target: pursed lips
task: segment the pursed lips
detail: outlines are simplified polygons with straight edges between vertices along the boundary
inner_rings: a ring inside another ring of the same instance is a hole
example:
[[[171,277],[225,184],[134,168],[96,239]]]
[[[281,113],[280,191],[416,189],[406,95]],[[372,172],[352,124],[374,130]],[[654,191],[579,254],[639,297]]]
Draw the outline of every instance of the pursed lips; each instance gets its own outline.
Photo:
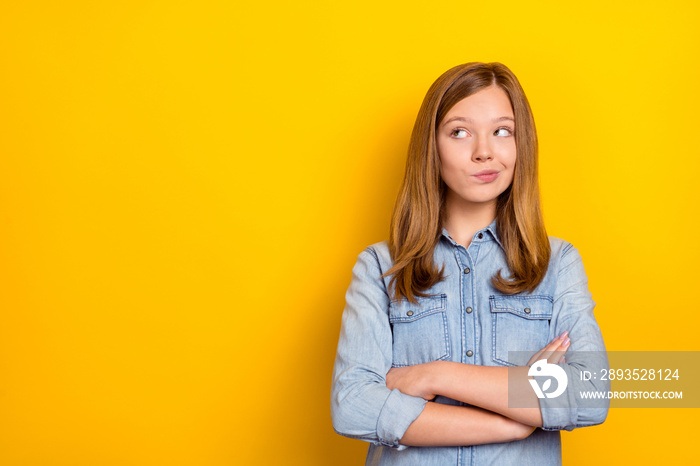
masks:
[[[484,182],[490,182],[496,179],[498,176],[500,172],[496,170],[491,170],[487,169],[478,172],[472,175],[474,177]]]

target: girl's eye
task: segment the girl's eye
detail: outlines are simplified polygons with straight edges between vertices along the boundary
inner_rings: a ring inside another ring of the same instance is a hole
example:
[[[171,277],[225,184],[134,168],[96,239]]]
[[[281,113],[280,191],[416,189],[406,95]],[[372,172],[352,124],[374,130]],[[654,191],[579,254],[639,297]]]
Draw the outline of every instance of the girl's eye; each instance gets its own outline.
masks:
[[[466,130],[460,129],[456,129],[451,132],[451,136],[455,138],[463,138],[467,136],[467,134]]]
[[[513,133],[511,129],[509,128],[498,128],[494,133],[495,136],[499,136],[504,137],[511,136]]]

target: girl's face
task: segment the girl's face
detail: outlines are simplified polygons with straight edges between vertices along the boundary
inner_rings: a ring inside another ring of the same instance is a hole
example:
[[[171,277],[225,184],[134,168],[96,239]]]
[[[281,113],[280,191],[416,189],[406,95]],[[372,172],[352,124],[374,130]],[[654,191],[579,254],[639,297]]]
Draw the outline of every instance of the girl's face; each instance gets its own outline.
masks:
[[[440,174],[448,189],[447,194],[449,204],[455,203],[466,208],[489,205],[495,207],[496,198],[509,187],[513,179],[516,160],[515,129],[514,115],[509,97],[502,89],[494,85],[484,89],[460,101],[451,108],[437,129],[437,144],[440,161]]]

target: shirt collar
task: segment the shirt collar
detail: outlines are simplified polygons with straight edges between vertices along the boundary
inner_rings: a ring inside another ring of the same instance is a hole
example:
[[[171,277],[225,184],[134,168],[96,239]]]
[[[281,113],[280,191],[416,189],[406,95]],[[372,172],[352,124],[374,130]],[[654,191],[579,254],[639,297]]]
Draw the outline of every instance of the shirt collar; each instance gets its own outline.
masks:
[[[503,249],[503,245],[502,245],[498,236],[496,222],[495,218],[488,226],[484,228],[477,231],[474,235],[472,239],[472,243],[478,243],[490,241],[494,241]],[[445,238],[449,242],[455,246],[461,246],[453,240],[450,236],[447,230],[443,226],[441,236]],[[481,239],[479,236],[481,233]]]

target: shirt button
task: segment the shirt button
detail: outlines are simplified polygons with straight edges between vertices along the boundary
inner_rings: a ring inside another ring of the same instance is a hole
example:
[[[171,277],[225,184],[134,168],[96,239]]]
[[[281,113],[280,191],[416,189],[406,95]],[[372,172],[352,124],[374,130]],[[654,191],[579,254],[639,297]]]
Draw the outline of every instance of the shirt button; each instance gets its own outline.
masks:
[[[412,311],[408,311],[407,314],[407,316],[411,316],[415,313]]]
[[[482,239],[483,238],[483,234],[481,233],[479,233],[478,236],[479,239]]]
[[[526,314],[530,314],[531,313],[531,309],[529,308],[525,308],[524,311]]]
[[[473,352],[472,350],[468,350],[466,354],[469,357],[473,356]]]
[[[466,309],[466,313],[470,314],[471,312],[472,314],[472,307],[467,307]]]
[[[469,269],[468,267],[464,269],[464,274],[469,274],[470,272],[470,267]]]

